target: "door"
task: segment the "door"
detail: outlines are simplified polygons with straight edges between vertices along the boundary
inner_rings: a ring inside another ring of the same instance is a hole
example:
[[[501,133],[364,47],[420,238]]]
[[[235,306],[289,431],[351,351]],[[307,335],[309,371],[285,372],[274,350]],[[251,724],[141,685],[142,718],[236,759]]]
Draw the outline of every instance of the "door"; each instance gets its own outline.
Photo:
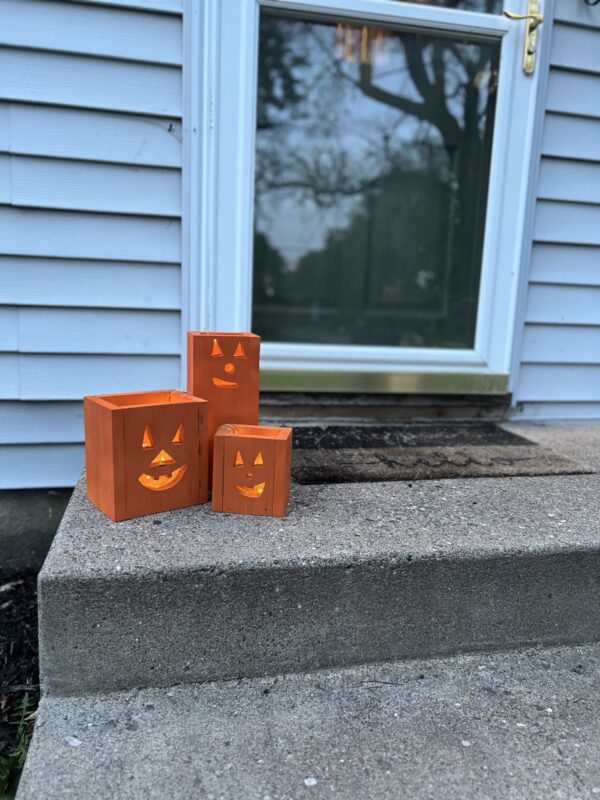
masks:
[[[414,4],[401,0],[223,0],[205,3],[203,83],[208,125],[203,147],[202,194],[203,246],[200,327],[252,331],[262,336],[262,388],[345,391],[504,392],[507,387],[526,203],[537,76],[522,72],[523,24],[503,17],[501,0],[434,0]],[[524,11],[515,0],[508,9]]]

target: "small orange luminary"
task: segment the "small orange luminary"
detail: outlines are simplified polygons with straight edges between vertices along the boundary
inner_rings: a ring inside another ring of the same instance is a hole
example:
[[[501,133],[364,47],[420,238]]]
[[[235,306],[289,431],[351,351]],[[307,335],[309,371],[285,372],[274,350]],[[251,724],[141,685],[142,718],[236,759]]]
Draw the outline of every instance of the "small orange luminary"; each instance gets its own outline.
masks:
[[[275,427],[228,424],[219,428],[214,439],[214,452],[212,510],[246,514],[281,516],[285,514],[289,494],[292,442],[292,429]]]
[[[207,401],[175,390],[90,396],[84,398],[87,489],[89,499],[110,517],[116,521],[206,502],[208,497]]]
[[[250,333],[188,332],[187,341],[187,390],[191,394],[208,400],[209,478],[212,474],[212,457],[213,437],[217,429],[225,423],[236,423],[254,425],[258,424],[259,386],[259,361],[260,337]]]

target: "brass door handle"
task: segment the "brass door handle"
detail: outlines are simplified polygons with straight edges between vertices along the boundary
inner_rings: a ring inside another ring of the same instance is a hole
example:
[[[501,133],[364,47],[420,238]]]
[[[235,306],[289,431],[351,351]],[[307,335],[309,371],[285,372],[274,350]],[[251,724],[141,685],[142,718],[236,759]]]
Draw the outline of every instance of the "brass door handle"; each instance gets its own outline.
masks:
[[[521,14],[508,11],[503,11],[504,16],[512,20],[526,20],[523,54],[523,70],[526,75],[532,75],[534,71],[537,46],[538,32],[537,30],[543,21],[544,17],[540,9],[540,0],[528,0],[527,13]]]
[[[503,15],[513,20],[519,20],[530,19],[529,28],[531,31],[534,30],[543,22],[544,18],[543,14],[536,12],[528,14],[519,14],[512,12],[504,10]]]

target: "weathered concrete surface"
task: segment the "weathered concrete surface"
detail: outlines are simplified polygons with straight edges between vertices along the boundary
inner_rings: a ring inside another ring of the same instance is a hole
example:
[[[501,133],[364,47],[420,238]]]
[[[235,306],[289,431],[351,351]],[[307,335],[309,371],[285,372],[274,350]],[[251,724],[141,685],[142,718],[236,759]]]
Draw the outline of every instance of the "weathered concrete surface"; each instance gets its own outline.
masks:
[[[168,690],[153,689],[86,698],[45,697],[17,800],[241,800],[320,800],[324,798],[383,800],[466,800],[588,800],[600,795],[600,648],[590,646],[581,648],[529,651],[511,655],[471,656],[425,662],[411,662],[219,684],[181,686]]]
[[[282,520],[212,513],[207,505],[121,523],[112,523],[86,500],[82,486],[78,487],[40,577],[42,678],[47,692],[77,693],[270,674],[373,661],[465,651],[600,640],[600,483],[597,475],[559,477],[463,480],[294,487],[289,515]]]
[[[579,422],[537,423],[504,423],[502,427],[517,434],[566,456],[587,463],[595,469],[600,470],[600,421],[583,421]]]
[[[0,490],[0,575],[6,577],[19,572],[36,572],[41,568],[70,497],[72,489],[35,490]]]

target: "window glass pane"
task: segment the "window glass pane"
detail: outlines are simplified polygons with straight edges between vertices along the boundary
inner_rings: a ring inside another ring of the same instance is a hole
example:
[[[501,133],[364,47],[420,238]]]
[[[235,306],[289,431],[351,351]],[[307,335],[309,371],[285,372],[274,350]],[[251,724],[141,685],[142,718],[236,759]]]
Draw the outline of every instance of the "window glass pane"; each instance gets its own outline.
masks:
[[[267,341],[366,344],[417,347],[471,348],[474,342],[499,51],[498,42],[473,42],[453,36],[430,35],[387,28],[299,19],[264,13],[260,25],[255,190],[253,329]]]
[[[453,8],[484,13],[497,14],[502,13],[503,3],[499,0],[407,0],[410,2],[425,5],[430,5],[447,8]]]

